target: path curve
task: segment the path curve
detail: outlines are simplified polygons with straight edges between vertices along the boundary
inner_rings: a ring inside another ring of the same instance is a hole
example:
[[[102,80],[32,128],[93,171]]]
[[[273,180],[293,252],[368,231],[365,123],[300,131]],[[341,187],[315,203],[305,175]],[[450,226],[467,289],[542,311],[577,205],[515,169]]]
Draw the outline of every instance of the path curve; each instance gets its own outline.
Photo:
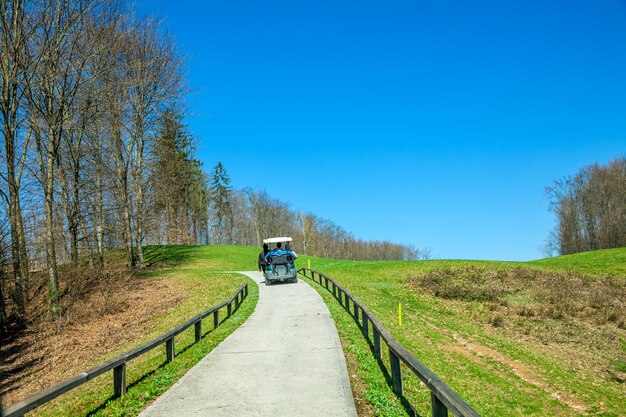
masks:
[[[357,417],[356,411],[347,373],[344,355],[334,322],[320,295],[306,283],[264,285],[261,272],[243,272],[259,284],[259,301],[253,314],[235,331],[149,407],[141,413],[140,417],[234,416],[317,417],[321,415],[332,417]]]

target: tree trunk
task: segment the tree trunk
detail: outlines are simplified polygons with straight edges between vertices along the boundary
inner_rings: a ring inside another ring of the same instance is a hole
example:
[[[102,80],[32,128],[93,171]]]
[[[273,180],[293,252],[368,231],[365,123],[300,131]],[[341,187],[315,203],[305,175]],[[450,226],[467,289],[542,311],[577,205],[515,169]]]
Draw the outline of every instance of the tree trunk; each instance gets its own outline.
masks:
[[[18,319],[22,325],[25,321],[26,311],[26,300],[25,281],[27,274],[22,263],[23,258],[26,256],[25,247],[20,246],[23,241],[23,228],[21,216],[21,209],[19,199],[19,187],[16,176],[15,167],[15,141],[14,133],[8,124],[7,118],[5,114],[4,127],[5,147],[7,166],[7,176],[9,192],[9,214],[13,273],[17,306]]]
[[[54,164],[56,158],[54,133],[51,133],[49,148],[47,154],[47,166],[44,191],[45,196],[46,238],[46,255],[48,267],[49,281],[49,301],[52,312],[56,315],[58,311],[59,295],[57,261],[56,256],[53,223]]]
[[[73,162],[73,188],[72,186],[73,196],[70,208],[70,219],[68,219],[71,239],[72,257],[72,263],[74,266],[78,266],[79,258],[79,250],[78,245],[80,221],[79,209],[80,193],[80,169],[81,169],[78,151],[74,157],[77,158]]]
[[[18,197],[15,202],[16,208],[16,217],[17,225],[19,236],[20,260],[21,274],[25,289],[28,288],[28,283],[30,276],[30,264],[27,251],[24,228],[24,224],[22,215],[20,199]],[[26,290],[24,290],[24,296],[27,303],[27,300],[28,295]]]
[[[123,222],[125,247],[127,258],[127,267],[132,268],[135,264],[132,247],[132,231],[130,213],[130,208],[128,182],[128,171],[125,166],[123,150],[124,145],[123,144],[119,127],[118,125],[114,134],[114,141],[116,149],[116,166],[122,209],[122,218]]]
[[[78,225],[77,225],[75,212],[73,208],[73,203],[71,197],[70,199],[69,185],[67,181],[66,175],[61,165],[59,170],[61,182],[61,189],[64,202],[66,218],[68,224],[68,228],[70,244],[70,256],[71,262],[74,267],[78,266]]]
[[[8,331],[8,321],[6,313],[6,308],[4,300],[4,296],[2,290],[3,285],[2,282],[4,278],[4,277],[0,276],[0,335],[2,334],[6,334]]]
[[[17,215],[18,217],[15,201],[11,201],[10,206],[10,218],[11,240],[12,261],[17,307],[18,319],[21,324],[25,323],[26,311],[26,296],[25,285],[21,261],[21,253],[18,221],[17,220]]]
[[[95,199],[95,213],[96,217],[95,221],[96,225],[96,241],[97,245],[98,261],[100,268],[104,268],[104,246],[103,242],[104,234],[103,199],[103,189],[102,166],[102,162],[99,155],[96,164],[96,187],[97,187]]]
[[[145,264],[144,261],[143,248],[142,250],[144,229],[143,222],[143,154],[144,146],[143,131],[138,132],[137,147],[135,154],[135,173],[134,178],[135,182],[136,214],[136,230],[137,256],[137,261],[136,265],[140,268],[144,268]],[[140,121],[138,124],[138,129],[143,129],[143,125]]]
[[[136,220],[137,224],[136,229],[137,255],[137,266],[141,268],[145,267],[144,261],[143,248],[142,250],[144,229],[143,222],[143,188],[141,184],[141,180],[139,178],[138,183],[139,183],[136,188]]]

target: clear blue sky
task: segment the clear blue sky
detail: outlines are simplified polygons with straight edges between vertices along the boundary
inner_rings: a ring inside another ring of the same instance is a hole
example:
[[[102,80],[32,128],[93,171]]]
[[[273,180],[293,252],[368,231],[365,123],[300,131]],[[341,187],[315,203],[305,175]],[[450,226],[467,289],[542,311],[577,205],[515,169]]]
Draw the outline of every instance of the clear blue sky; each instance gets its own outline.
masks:
[[[605,163],[626,153],[626,2],[622,0],[428,1],[239,1],[139,0],[139,7],[166,19],[188,61],[189,83],[194,92],[189,101],[189,126],[198,140],[199,155],[207,171],[222,160],[236,187],[262,188],[293,207],[328,218],[360,238],[379,239],[430,247],[436,258],[527,260],[543,257],[540,248],[554,224],[543,188],[593,162]],[[286,179],[284,185],[277,185],[276,176]]]

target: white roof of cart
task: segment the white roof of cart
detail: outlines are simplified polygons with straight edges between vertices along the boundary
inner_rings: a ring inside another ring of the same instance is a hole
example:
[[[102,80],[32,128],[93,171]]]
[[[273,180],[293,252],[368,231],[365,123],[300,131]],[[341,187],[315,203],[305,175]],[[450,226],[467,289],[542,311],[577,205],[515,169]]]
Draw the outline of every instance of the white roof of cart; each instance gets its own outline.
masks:
[[[270,244],[270,243],[287,242],[291,242],[293,238],[289,237],[275,237],[273,238],[269,238],[263,239],[263,243]]]

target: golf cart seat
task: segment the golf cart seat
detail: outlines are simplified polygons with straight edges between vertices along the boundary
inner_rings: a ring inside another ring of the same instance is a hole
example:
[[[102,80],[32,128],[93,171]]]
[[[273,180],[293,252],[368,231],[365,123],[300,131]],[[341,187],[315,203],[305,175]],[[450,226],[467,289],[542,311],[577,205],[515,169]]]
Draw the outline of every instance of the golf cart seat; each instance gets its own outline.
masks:
[[[288,254],[284,254],[280,255],[271,255],[270,258],[270,264],[273,265],[287,265],[291,263],[292,263],[292,257]]]

